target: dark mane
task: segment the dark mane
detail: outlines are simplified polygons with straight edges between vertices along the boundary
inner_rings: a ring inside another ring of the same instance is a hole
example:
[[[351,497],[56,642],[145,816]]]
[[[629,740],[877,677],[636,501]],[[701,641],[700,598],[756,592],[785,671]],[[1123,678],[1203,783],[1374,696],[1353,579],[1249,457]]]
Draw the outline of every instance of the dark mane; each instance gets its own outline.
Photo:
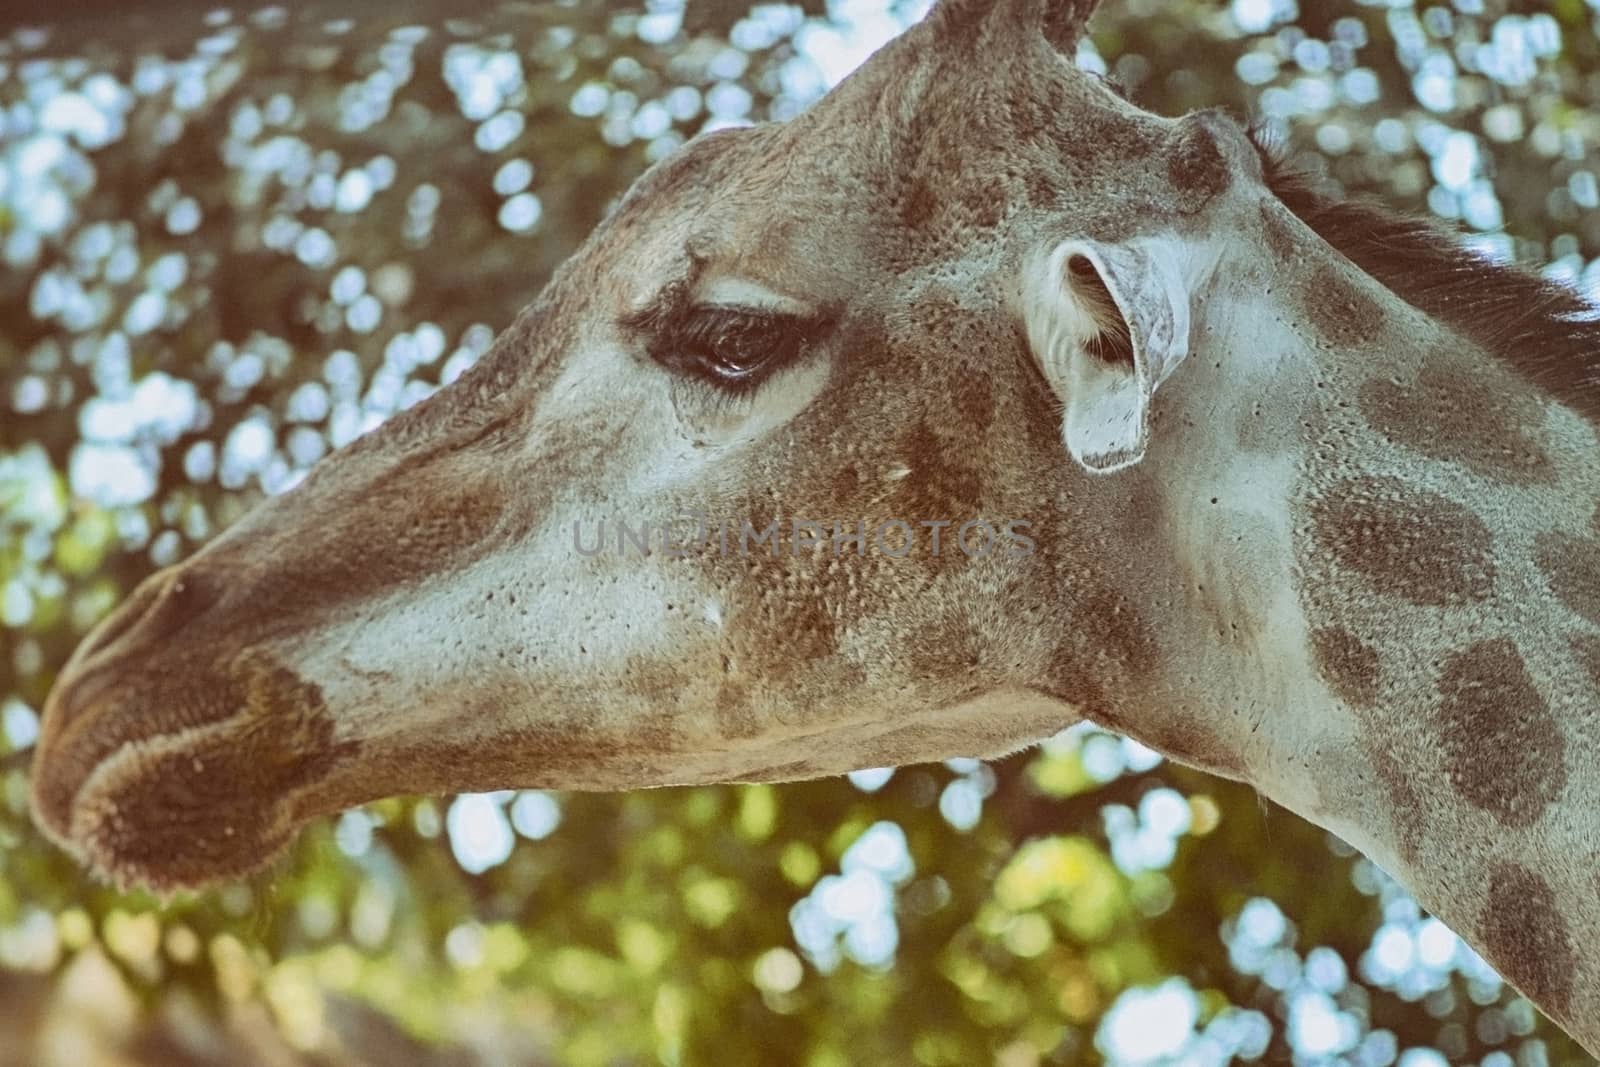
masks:
[[[1465,246],[1459,235],[1425,218],[1405,214],[1373,202],[1335,200],[1314,190],[1313,177],[1287,163],[1283,152],[1258,131],[1252,132],[1270,189],[1285,206],[1346,257],[1401,298],[1492,352],[1532,383],[1592,421],[1600,422],[1600,310],[1567,286],[1546,279],[1523,266],[1493,261]]]

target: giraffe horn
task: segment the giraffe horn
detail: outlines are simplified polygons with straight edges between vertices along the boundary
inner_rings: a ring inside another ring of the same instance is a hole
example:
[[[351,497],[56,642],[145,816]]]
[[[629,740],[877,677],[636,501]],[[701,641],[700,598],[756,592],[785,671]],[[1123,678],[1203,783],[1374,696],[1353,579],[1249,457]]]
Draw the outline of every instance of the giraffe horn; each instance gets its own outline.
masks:
[[[933,14],[941,34],[972,38],[986,32],[1031,31],[1039,33],[1058,50],[1068,54],[1074,50],[1088,20],[1098,5],[1099,0],[941,0]]]
[[[1042,32],[1048,41],[1060,51],[1070,53],[1075,49],[1089,19],[1097,7],[1100,0],[1047,0],[1042,5],[1032,4],[1027,6],[1043,8],[1039,12]]]

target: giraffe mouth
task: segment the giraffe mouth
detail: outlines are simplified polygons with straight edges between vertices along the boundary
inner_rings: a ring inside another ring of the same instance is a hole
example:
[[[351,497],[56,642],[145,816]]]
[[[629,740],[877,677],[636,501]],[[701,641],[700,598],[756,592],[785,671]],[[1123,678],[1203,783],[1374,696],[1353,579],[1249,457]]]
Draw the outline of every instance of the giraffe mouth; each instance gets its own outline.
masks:
[[[192,574],[161,573],[153,577],[85,639],[46,701],[31,773],[31,809],[41,831],[98,874],[119,885],[171,890],[242,875],[263,866],[287,844],[303,820],[298,797],[348,759],[357,745],[335,740],[332,719],[317,687],[303,681],[260,645],[182,639],[205,598]]]
[[[33,807],[36,822],[50,837],[99,876],[124,888],[139,885],[163,892],[244,876],[270,863],[290,843],[300,825],[315,814],[298,802],[308,788],[322,782],[358,745],[327,743],[331,729],[315,704],[284,710],[269,720],[259,715],[256,703],[247,702],[231,715],[202,725],[134,737],[102,753],[92,744],[43,742],[34,760]],[[99,718],[141,718],[137,706],[114,702],[89,713]]]
[[[137,885],[165,892],[246,875],[267,864],[288,844],[295,829],[286,804],[276,798],[263,801],[245,796],[234,784],[241,770],[237,761],[219,757],[221,746],[207,745],[206,740],[168,736],[129,744],[98,765],[73,799],[65,826],[42,819],[57,840],[100,877],[124,889]]]

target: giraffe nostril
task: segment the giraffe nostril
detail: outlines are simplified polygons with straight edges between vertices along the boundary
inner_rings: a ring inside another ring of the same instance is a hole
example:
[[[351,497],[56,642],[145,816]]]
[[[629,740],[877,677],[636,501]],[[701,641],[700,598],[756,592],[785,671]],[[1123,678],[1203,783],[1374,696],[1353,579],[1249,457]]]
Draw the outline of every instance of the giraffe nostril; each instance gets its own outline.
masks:
[[[191,571],[179,571],[166,582],[158,597],[138,622],[141,640],[157,640],[168,637],[191,622],[209,607],[213,598],[208,593],[208,584]]]
[[[81,669],[89,670],[97,663],[118,657],[123,646],[148,644],[171,636],[205,611],[214,599],[208,592],[208,585],[189,569],[154,574],[140,585],[132,596],[88,638],[75,658]]]
[[[102,747],[115,747],[116,731],[110,731],[98,742],[85,741],[85,732],[99,729],[94,709],[103,706],[110,695],[149,683],[150,675],[145,665],[175,634],[206,614],[215,603],[214,582],[196,578],[192,568],[159,572],[147,579],[114,614],[105,620],[85,640],[60,674],[46,701],[41,724],[40,750],[92,751],[103,755]],[[69,794],[54,796],[55,814],[60,817]],[[73,775],[74,789],[82,775]]]
[[[153,577],[141,583],[130,597],[126,600],[97,628],[86,638],[78,654],[80,659],[91,658],[113,644],[128,632],[159,598],[163,590],[163,584]]]

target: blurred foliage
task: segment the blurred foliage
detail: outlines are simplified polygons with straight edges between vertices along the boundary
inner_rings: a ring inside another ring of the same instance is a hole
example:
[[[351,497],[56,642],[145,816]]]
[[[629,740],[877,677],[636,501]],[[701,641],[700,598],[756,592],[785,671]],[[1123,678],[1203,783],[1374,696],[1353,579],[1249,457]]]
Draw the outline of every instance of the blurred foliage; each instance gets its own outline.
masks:
[[[0,1063],[976,1064],[1132,1062],[1577,1063],[1584,1057],[1369,862],[1246,789],[1168,764],[1131,742],[1083,728],[993,767],[965,761],[804,784],[590,796],[531,793],[387,801],[312,827],[285,861],[252,882],[165,903],[94,886],[27,821],[25,778],[38,707],[73,645],[142,575],[191,551],[262,495],[290,488],[318,458],[465,371],[640,170],[704,127],[794,115],[858,52],[920,13],[861,1],[756,7],[720,0],[623,12],[598,5],[316,2],[290,9],[157,4],[5,30],[0,59],[0,692],[0,915]],[[1142,105],[1168,113],[1223,103],[1275,127],[1337,186],[1462,221],[1485,251],[1546,261],[1553,276],[1596,290],[1600,69],[1594,11],[1578,0],[1535,4],[1112,0],[1078,59],[1111,72]]]

